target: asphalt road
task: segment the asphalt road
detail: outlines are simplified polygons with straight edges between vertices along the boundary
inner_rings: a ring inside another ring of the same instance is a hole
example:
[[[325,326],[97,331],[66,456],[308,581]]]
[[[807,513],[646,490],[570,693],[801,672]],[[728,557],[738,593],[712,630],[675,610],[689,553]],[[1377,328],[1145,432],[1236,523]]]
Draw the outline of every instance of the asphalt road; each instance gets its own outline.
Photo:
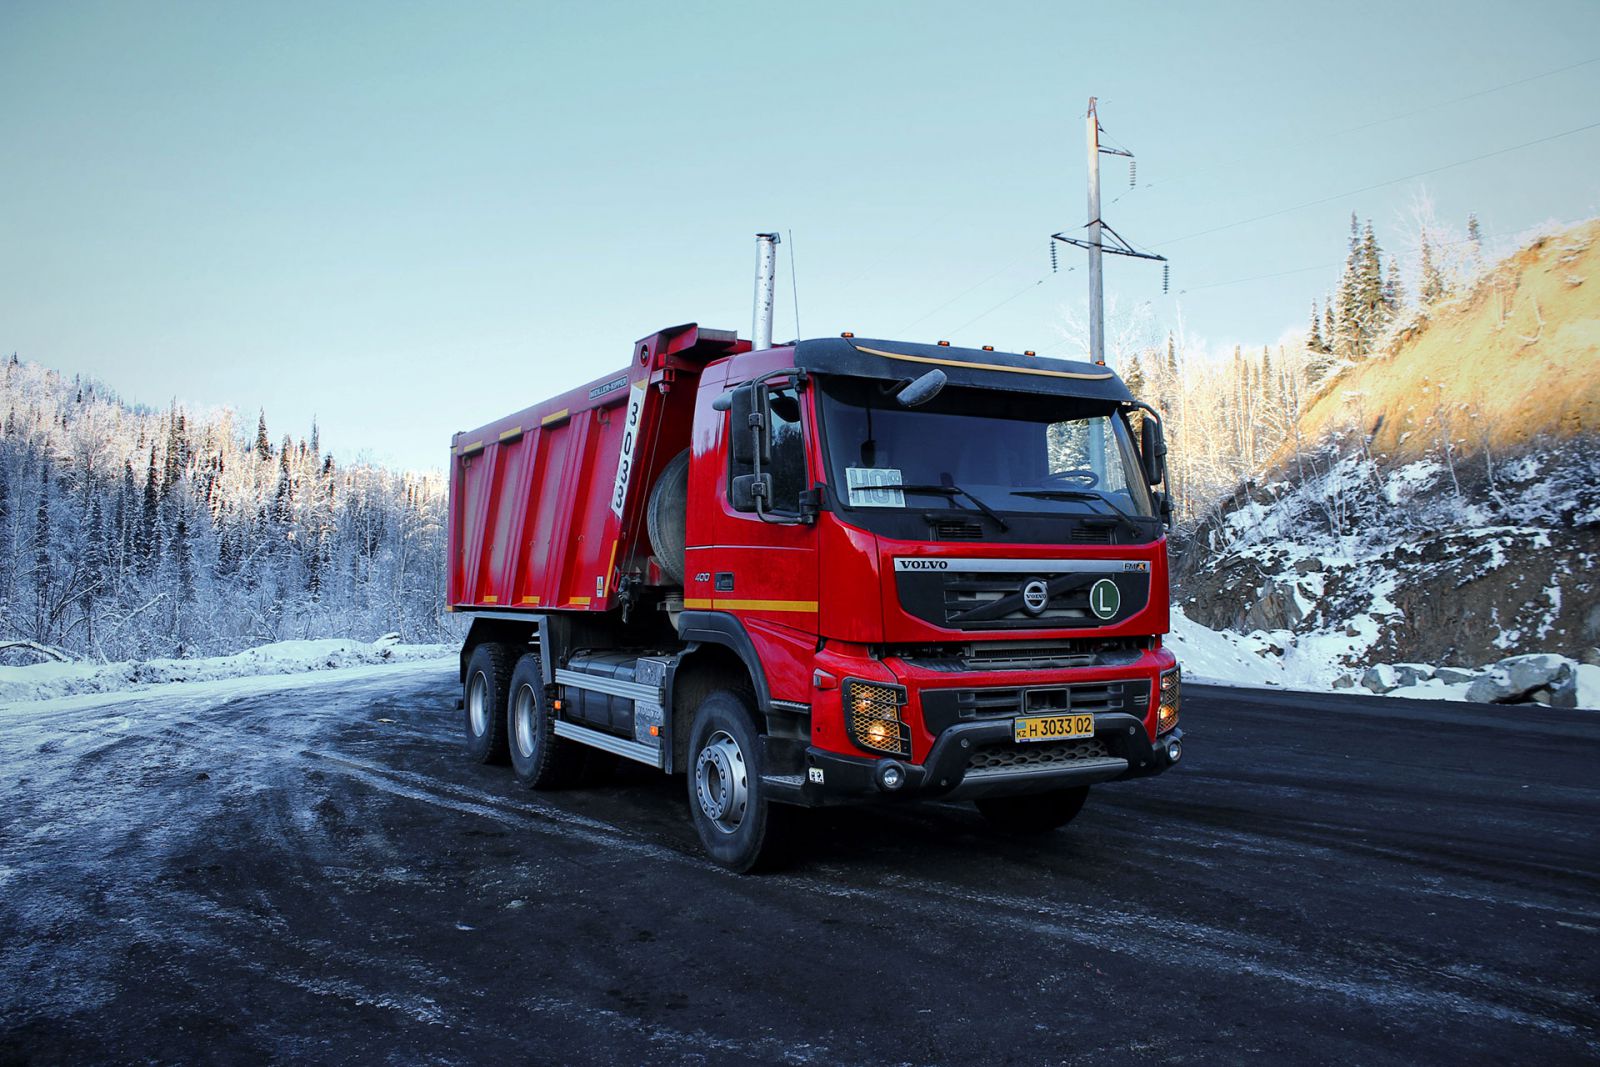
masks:
[[[970,807],[950,805],[805,812],[796,863],[775,876],[730,876],[699,857],[680,782],[633,770],[607,786],[550,795],[523,792],[504,769],[471,765],[459,754],[453,676],[398,667],[379,680],[330,680],[230,699],[141,699],[37,717],[0,717],[0,1063],[89,1061],[1031,1063],[1166,1062],[1593,1062],[1600,1054],[1600,714],[1196,688],[1187,691],[1185,763],[1160,779],[1097,787],[1076,823],[1041,841],[996,838]]]

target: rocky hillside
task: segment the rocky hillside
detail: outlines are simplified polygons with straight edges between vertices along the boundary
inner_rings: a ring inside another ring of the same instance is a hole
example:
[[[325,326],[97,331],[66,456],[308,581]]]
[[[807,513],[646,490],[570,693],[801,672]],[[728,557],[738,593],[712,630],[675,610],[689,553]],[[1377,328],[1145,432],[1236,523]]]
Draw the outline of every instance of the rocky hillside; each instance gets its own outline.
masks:
[[[1419,317],[1399,333],[1387,352],[1346,368],[1323,386],[1303,417],[1290,445],[1203,520],[1174,560],[1180,599],[1190,618],[1216,629],[1256,634],[1260,648],[1306,682],[1388,688],[1397,679],[1366,670],[1380,663],[1479,668],[1519,654],[1548,653],[1600,662],[1600,444],[1600,281],[1595,275],[1600,224],[1591,224],[1533,243],[1483,275],[1471,290]],[[1521,695],[1496,690],[1493,700]]]

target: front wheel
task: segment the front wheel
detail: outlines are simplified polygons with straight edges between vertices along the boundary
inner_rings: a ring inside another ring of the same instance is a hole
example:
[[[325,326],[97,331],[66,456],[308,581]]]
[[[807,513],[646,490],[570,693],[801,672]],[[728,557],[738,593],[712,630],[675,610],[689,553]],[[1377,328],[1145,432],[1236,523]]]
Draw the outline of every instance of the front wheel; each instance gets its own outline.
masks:
[[[1048,792],[979,800],[975,802],[980,813],[996,828],[1005,832],[1022,835],[1040,834],[1054,830],[1069,823],[1081,810],[1088,795],[1089,786],[1081,786]]]
[[[715,862],[737,872],[748,872],[768,857],[769,806],[760,777],[760,747],[752,711],[745,699],[730,690],[711,693],[695,712],[690,733],[690,763],[687,781],[692,818],[704,848]]]

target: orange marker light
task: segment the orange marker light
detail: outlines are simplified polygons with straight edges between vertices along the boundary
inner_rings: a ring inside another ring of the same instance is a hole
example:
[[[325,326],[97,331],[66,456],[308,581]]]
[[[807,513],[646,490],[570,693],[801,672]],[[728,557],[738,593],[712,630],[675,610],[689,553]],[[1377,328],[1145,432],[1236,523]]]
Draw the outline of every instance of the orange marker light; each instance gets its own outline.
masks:
[[[941,340],[937,342],[937,346],[944,347],[949,347],[950,343],[946,340]]]
[[[1023,354],[1028,357],[1032,357],[1036,356],[1036,352],[1032,350],[1025,350]]]
[[[849,331],[841,332],[841,337],[847,339],[852,338],[856,335]]]
[[[988,345],[982,346],[982,350],[988,352],[994,352],[994,346]]]

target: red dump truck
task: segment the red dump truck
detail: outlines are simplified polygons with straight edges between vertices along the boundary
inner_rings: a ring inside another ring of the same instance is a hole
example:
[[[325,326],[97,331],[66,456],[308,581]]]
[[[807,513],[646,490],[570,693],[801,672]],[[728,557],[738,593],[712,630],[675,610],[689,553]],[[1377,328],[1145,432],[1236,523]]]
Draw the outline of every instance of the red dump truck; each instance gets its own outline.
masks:
[[[451,454],[448,591],[451,609],[473,615],[460,657],[467,748],[476,760],[510,762],[519,781],[536,789],[575,783],[617,756],[686,777],[692,817],[709,856],[736,871],[756,866],[782,834],[768,830],[781,806],[918,799],[973,800],[986,818],[1014,833],[1054,829],[1077,815],[1091,785],[1160,773],[1181,758],[1179,665],[1161,640],[1169,625],[1161,422],[1106,366],[1019,354],[840,336],[759,348],[733,334],[686,324],[638,341],[626,368],[455,438]]]

